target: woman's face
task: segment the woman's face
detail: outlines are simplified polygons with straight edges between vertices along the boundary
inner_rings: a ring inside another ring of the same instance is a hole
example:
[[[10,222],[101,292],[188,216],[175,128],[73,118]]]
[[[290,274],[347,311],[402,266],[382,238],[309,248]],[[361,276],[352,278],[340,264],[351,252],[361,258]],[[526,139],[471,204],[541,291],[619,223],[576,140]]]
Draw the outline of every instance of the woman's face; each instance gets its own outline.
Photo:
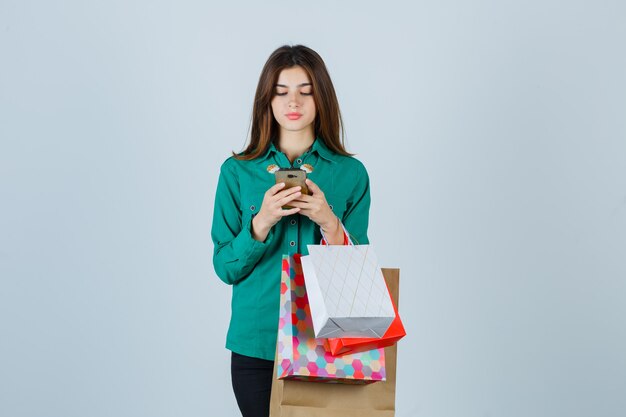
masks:
[[[310,129],[313,131],[313,123],[315,119],[316,111],[315,105],[312,93],[312,86],[307,74],[302,67],[297,66],[281,70],[275,90],[275,95],[272,99],[271,104],[274,117],[281,127],[283,129],[290,131],[299,131]]]

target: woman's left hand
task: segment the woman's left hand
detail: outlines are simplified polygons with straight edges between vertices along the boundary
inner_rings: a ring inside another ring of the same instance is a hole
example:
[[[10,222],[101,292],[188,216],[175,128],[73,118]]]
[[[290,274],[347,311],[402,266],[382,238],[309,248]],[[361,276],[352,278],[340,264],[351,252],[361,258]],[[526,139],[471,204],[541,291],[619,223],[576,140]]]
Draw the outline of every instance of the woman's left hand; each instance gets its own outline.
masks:
[[[299,207],[300,209],[299,213],[306,216],[321,227],[325,231],[334,231],[339,224],[338,219],[329,206],[322,191],[314,182],[307,178],[306,183],[312,195],[303,194],[299,197],[289,202],[289,205],[295,207]]]

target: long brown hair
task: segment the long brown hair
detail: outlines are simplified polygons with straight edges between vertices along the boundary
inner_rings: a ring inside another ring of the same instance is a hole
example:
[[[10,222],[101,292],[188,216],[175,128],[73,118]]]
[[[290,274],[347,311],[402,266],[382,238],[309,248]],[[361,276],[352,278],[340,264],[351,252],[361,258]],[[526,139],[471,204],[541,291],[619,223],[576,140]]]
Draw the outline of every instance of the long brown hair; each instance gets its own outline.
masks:
[[[344,142],[345,132],[338,102],[332,82],[323,60],[315,51],[303,45],[283,45],[274,51],[269,57],[262,70],[257,87],[254,101],[250,135],[250,143],[241,155],[232,152],[235,159],[248,160],[255,159],[266,152],[272,140],[278,141],[279,126],[273,115],[271,101],[276,93],[275,86],[282,70],[296,66],[301,66],[306,72],[312,83],[312,90],[316,111],[314,123],[314,134],[322,139],[328,148],[338,154],[349,156],[355,155],[345,151]]]

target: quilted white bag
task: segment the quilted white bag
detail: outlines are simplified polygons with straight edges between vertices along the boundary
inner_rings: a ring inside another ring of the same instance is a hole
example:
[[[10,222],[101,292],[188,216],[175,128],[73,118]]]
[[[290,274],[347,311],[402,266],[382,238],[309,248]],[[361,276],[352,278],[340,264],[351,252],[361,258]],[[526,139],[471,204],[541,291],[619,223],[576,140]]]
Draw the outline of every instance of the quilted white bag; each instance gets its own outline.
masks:
[[[315,335],[319,338],[358,337],[382,337],[394,319],[395,313],[376,254],[371,244],[364,245],[307,245],[309,254],[301,257],[302,267]]]

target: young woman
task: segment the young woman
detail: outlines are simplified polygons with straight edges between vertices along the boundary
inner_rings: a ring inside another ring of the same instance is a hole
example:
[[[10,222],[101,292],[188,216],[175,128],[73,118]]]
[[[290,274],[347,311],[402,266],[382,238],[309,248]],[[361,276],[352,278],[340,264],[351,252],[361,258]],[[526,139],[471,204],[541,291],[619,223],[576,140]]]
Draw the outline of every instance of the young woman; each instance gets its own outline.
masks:
[[[211,235],[214,245],[213,261],[215,270],[220,279],[233,286],[230,323],[226,340],[226,348],[232,351],[231,362],[232,385],[238,405],[244,417],[269,415],[269,403],[278,328],[281,266],[282,254],[308,254],[307,244],[348,244],[348,234],[355,244],[369,244],[367,233],[370,204],[369,177],[364,165],[347,152],[339,136],[343,126],[335,91],[324,62],[316,52],[302,45],[290,46],[284,45],[273,52],[262,70],[254,99],[250,144],[243,152],[231,156],[222,164],[216,192]],[[284,190],[284,183],[275,184],[274,171],[279,168],[299,168],[306,171],[309,194],[302,193],[299,186]]]

